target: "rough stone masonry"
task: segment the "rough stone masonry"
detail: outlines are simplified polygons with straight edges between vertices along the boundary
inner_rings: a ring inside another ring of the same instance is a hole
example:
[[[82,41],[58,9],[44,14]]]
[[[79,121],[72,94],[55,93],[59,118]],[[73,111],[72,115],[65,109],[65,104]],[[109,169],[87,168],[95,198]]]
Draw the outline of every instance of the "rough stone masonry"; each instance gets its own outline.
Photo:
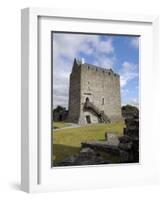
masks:
[[[74,58],[74,62],[70,76],[69,100],[69,108],[68,121],[71,122],[80,124],[99,123],[107,123],[115,121],[118,121],[122,119],[121,110],[120,86],[120,76],[116,73],[114,73],[112,69],[107,69],[103,68],[93,65],[81,62],[75,59]]]

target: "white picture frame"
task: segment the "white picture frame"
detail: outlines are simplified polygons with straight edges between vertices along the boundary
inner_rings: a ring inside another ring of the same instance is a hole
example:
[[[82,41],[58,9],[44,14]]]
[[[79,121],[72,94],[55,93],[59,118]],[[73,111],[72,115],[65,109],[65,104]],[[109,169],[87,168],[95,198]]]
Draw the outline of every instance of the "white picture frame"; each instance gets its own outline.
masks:
[[[158,183],[158,157],[156,154],[158,147],[156,139],[158,136],[158,131],[157,122],[153,106],[157,101],[158,94],[156,89],[157,85],[158,59],[158,16],[142,16],[123,14],[119,14],[99,12],[98,13],[67,10],[59,10],[43,8],[26,8],[22,10],[22,19],[21,23],[22,31],[22,46],[21,55],[22,75],[21,89],[22,95],[22,121],[21,132],[22,136],[21,143],[21,186],[22,190],[27,192],[48,191],[54,191],[78,189],[86,189],[105,188],[117,186],[134,185],[153,184]],[[98,32],[142,35],[140,60],[141,60],[140,92],[141,102],[141,135],[140,142],[141,158],[139,164],[134,164],[95,166],[60,168],[51,168],[51,140],[50,142],[51,135],[45,134],[50,131],[50,109],[51,94],[49,88],[51,83],[50,74],[51,67],[50,48],[51,48],[49,31],[56,29],[62,31],[96,32],[100,25],[100,29]],[[149,116],[148,111],[151,107],[152,116]],[[151,98],[150,87],[154,94]],[[76,23],[80,24],[76,30]],[[45,65],[50,67],[45,68]]]

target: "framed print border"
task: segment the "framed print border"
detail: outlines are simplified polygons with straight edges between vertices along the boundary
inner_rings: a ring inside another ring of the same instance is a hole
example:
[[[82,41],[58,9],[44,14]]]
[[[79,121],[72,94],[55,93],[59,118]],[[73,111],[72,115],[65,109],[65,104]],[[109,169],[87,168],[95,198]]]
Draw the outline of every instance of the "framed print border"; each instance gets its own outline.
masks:
[[[56,19],[69,19],[70,21],[74,19],[86,20],[96,22],[106,22],[110,21],[123,22],[127,24],[138,23],[147,24],[145,23],[151,24],[153,32],[153,67],[154,65],[153,73],[155,81],[154,86],[155,87],[157,83],[158,63],[158,16],[144,16],[136,15],[120,14],[100,12],[84,12],[77,10],[58,10],[46,8],[26,8],[22,10],[21,23],[21,64],[22,68],[21,73],[21,117],[22,120],[21,125],[21,186],[22,190],[28,192],[32,192],[50,190],[61,190],[61,188],[56,188],[53,184],[49,186],[42,183],[41,178],[42,165],[40,159],[40,155],[42,148],[40,141],[40,128],[39,124],[40,112],[40,101],[39,97],[40,87],[39,56],[40,47],[39,46],[39,17],[52,17]],[[156,173],[153,177],[151,183],[158,181],[158,174],[156,169]],[[156,97],[154,97],[155,104],[157,101]],[[153,121],[155,127],[157,125],[155,121]],[[54,173],[58,173],[56,169]]]

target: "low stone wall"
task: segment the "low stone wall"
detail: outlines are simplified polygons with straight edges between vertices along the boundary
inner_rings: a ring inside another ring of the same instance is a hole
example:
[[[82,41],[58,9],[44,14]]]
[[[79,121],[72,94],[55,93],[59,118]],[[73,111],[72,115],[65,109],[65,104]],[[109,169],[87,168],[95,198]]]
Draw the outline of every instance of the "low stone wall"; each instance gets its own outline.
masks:
[[[104,164],[108,164],[112,163],[108,160],[104,159],[99,155],[101,154],[99,154],[91,148],[82,148],[79,154],[78,155],[74,155],[69,157],[65,159],[59,163],[54,166],[73,166],[88,165],[93,165]]]

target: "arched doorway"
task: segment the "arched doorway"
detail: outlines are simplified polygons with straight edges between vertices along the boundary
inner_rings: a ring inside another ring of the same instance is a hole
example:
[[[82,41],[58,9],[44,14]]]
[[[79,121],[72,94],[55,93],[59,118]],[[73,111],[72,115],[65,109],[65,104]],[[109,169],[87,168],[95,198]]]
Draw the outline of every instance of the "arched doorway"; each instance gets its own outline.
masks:
[[[91,123],[91,119],[90,115],[86,115],[86,120],[87,124],[90,124]]]

